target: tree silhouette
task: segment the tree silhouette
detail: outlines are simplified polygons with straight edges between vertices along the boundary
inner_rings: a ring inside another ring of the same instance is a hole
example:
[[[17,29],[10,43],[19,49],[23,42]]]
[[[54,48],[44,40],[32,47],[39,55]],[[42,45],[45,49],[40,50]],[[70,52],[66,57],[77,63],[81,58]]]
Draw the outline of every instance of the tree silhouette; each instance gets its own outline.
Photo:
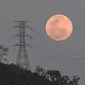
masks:
[[[3,45],[0,45],[0,61],[1,63],[4,55],[6,56],[8,51],[10,50],[8,48],[4,48]],[[8,60],[6,59],[5,59],[6,61]]]
[[[71,81],[70,78],[66,75],[61,75],[60,71],[56,70],[58,71],[54,70],[47,70],[47,71],[42,68],[41,69],[38,65],[35,70],[35,72],[36,72],[41,76],[43,76],[47,79],[52,82],[52,85],[78,85],[78,80],[79,82],[80,78],[76,76],[73,76],[73,79]]]

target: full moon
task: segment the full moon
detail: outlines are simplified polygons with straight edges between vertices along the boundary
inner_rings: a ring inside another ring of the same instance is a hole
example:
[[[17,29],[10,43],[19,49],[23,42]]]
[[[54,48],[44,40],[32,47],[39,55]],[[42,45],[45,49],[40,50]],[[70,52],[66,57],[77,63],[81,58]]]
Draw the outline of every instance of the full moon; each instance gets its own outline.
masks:
[[[72,34],[73,26],[71,21],[67,16],[60,14],[56,14],[58,15],[55,15],[49,18],[46,24],[46,31],[48,36],[52,39],[58,41],[65,40]]]

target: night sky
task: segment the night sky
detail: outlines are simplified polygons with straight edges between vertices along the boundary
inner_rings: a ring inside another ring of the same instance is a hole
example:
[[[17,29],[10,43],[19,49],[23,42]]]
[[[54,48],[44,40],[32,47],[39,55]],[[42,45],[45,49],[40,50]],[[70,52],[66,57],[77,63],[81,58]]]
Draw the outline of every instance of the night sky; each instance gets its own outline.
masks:
[[[85,83],[85,79],[83,78],[85,75],[85,10],[85,0],[0,0],[0,44],[2,44],[6,46],[4,47],[9,47],[9,52],[7,57],[6,55],[7,60],[8,58],[10,62],[15,62],[17,58],[18,49],[20,48],[12,46],[18,42],[19,42],[19,38],[11,37],[14,35],[20,32],[18,28],[11,28],[17,24],[13,22],[16,20],[30,20],[29,26],[36,30],[36,32],[26,29],[26,33],[30,35],[35,39],[33,40],[29,40],[29,38],[26,38],[26,42],[30,43],[33,47],[34,48],[31,48],[27,47],[27,50],[30,62],[32,69],[33,69],[38,65],[46,69],[58,69],[60,70],[62,74],[66,74],[70,76],[76,75],[82,78],[81,79],[78,85],[84,85]],[[73,32],[71,36],[66,40],[58,42],[59,41],[55,41],[49,38],[45,30],[45,26],[48,19],[52,16],[59,13],[62,14],[67,15],[65,16],[69,17],[73,24]]]

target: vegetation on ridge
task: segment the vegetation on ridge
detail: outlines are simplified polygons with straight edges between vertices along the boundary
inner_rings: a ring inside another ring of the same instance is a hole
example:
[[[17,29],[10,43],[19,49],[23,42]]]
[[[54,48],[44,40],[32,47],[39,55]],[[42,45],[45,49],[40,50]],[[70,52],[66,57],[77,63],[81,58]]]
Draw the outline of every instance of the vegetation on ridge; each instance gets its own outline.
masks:
[[[74,75],[72,80],[66,75],[61,75],[60,71],[56,70],[58,71],[52,70],[46,70],[42,68],[41,69],[38,65],[36,68],[34,72],[29,71],[25,70],[24,70],[13,64],[8,65],[1,63],[0,64],[0,85],[78,85],[78,82],[80,78],[76,76],[75,77]]]

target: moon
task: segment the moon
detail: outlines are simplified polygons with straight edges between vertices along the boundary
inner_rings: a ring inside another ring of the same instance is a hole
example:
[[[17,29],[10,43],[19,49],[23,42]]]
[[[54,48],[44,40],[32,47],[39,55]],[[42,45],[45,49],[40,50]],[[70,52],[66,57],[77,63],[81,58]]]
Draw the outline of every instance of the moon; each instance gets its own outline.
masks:
[[[72,34],[73,26],[71,21],[67,16],[60,14],[56,14],[58,15],[55,15],[49,18],[46,24],[46,31],[48,36],[52,39],[58,41],[65,40]]]

